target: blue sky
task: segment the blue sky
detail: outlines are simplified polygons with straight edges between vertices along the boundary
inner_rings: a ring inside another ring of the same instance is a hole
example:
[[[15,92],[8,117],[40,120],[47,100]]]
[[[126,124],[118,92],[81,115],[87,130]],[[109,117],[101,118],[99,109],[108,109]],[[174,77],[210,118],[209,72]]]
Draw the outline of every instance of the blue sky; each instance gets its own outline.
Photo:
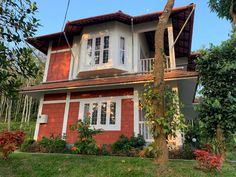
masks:
[[[84,1],[80,0],[71,0],[71,1],[67,18],[67,21],[77,20],[77,19],[99,15],[114,12],[121,10],[125,13],[132,15],[140,15],[157,11],[163,10],[166,0],[88,0]],[[192,50],[194,51],[199,49],[203,47],[208,47],[209,43],[218,44],[222,41],[227,39],[229,34],[231,30],[231,26],[230,22],[223,19],[219,19],[216,14],[211,12],[207,4],[208,0],[176,0],[175,7],[183,6],[192,3],[196,3],[196,8],[194,26],[193,41]],[[67,3],[67,0],[36,0],[38,7],[38,12],[37,16],[40,20],[41,26],[36,34],[37,36],[51,33],[58,32],[61,30]]]

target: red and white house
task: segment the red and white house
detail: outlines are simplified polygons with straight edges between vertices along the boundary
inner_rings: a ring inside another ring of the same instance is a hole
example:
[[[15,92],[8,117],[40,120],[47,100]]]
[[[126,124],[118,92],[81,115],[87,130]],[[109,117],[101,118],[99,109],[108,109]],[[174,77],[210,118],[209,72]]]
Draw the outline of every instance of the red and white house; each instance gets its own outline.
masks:
[[[131,16],[120,12],[98,16],[67,22],[63,33],[61,32],[28,39],[28,43],[47,55],[45,71],[43,80],[41,84],[29,87],[23,89],[23,93],[40,98],[40,103],[34,138],[39,141],[43,136],[48,137],[52,134],[61,136],[67,143],[72,144],[77,140],[77,132],[70,129],[70,125],[76,123],[79,119],[83,119],[87,112],[91,112],[91,126],[97,128],[103,128],[103,132],[95,136],[98,145],[114,143],[122,134],[129,137],[135,134],[142,134],[147,141],[153,140],[144,122],[144,115],[139,105],[143,87],[145,83],[153,80],[152,73],[152,66],[154,59],[154,35],[158,19],[162,12],[158,12],[139,16]],[[174,8],[167,26],[165,37],[165,52],[168,57],[165,79],[166,83],[171,86],[173,90],[177,91],[180,100],[185,106],[180,110],[187,118],[191,118],[194,114],[192,103],[194,99],[198,74],[195,70],[193,62],[194,55],[191,55],[191,48],[194,14],[195,5],[192,4],[178,8]],[[180,134],[176,144],[181,145]]]

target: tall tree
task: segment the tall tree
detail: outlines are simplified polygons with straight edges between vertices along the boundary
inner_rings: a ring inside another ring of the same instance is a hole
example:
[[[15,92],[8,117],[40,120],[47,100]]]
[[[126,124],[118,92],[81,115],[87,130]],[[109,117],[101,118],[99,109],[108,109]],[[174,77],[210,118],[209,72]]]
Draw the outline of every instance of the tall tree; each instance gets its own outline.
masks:
[[[28,48],[24,47],[24,39],[27,38],[32,37],[36,31],[36,30],[39,25],[38,20],[34,17],[37,10],[36,3],[29,0],[2,0],[0,3],[0,66],[0,94],[4,94],[9,96],[13,96],[22,83],[20,77],[28,78],[31,77],[35,77],[38,73],[39,70],[37,66],[32,57],[32,50]]]
[[[221,18],[226,18],[226,19],[231,21],[234,29],[235,25],[236,25],[236,0],[209,0],[209,6],[212,11],[217,13],[217,15]]]
[[[199,80],[202,86],[202,90],[203,98],[199,106],[199,117],[202,122],[208,136],[216,140],[218,149],[218,152],[221,156],[223,161],[225,158],[225,141],[229,135],[236,132],[236,76],[236,52],[235,48],[236,44],[236,39],[233,35],[230,39],[224,42],[218,46],[212,46],[201,55],[196,61],[197,65],[197,69],[199,73]]]
[[[155,52],[154,69],[153,74],[154,78],[154,82],[153,93],[159,97],[158,99],[154,97],[153,102],[153,110],[155,110],[155,116],[156,118],[165,117],[164,106],[165,89],[164,76],[165,61],[164,46],[164,33],[166,29],[169,18],[170,17],[175,0],[167,0],[164,10],[162,14],[159,18],[159,20],[156,28],[155,37]],[[160,165],[164,167],[165,167],[168,161],[168,150],[166,138],[166,135],[164,131],[164,125],[158,123],[152,128],[156,129],[153,131],[158,133],[154,137],[154,141],[156,146],[161,150],[160,154],[156,157],[156,162]]]

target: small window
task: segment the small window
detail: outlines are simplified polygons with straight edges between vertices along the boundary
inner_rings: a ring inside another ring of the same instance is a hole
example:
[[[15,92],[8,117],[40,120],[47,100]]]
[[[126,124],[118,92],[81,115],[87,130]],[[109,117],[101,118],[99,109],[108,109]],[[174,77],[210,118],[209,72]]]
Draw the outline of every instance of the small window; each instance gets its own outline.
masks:
[[[103,102],[101,106],[101,122],[99,122],[103,125],[107,124],[106,123],[106,119],[107,109],[107,103],[105,102]]]
[[[89,116],[89,111],[90,105],[91,104],[87,103],[85,104],[84,105],[84,117],[87,116],[85,117]]]
[[[93,103],[92,112],[92,117],[91,124],[93,125],[97,125],[98,110],[98,103]]]
[[[124,64],[125,62],[125,38],[124,37],[120,37],[120,58],[121,64]]]
[[[115,102],[111,102],[110,107],[110,124],[115,124],[116,118],[116,103]]]

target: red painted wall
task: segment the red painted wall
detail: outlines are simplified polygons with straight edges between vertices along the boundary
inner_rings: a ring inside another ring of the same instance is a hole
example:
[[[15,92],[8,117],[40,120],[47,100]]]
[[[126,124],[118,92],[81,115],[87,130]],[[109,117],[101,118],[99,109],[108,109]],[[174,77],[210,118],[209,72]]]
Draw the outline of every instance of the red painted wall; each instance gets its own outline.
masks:
[[[52,134],[56,136],[60,136],[61,138],[62,129],[64,114],[65,107],[65,103],[58,103],[56,104],[44,104],[42,110],[42,114],[44,114],[48,115],[48,123],[46,124],[40,124],[38,138],[38,140],[41,140],[43,136],[48,137],[50,137]]]
[[[71,99],[75,99],[88,98],[93,98],[101,96],[103,97],[116,96],[122,96],[133,95],[133,88],[125,88],[121,89],[105,90],[92,91],[84,92],[77,92],[71,93]]]
[[[65,100],[67,95],[66,93],[57,93],[55,94],[45,94],[44,97],[44,101],[50,101],[61,100]]]
[[[48,70],[47,81],[65,80],[68,80],[70,67],[71,58],[71,54],[68,50],[68,52],[63,52],[55,53],[51,54],[50,59],[49,67]]]
[[[77,124],[78,120],[79,110],[79,103],[70,103],[69,111],[68,120],[67,126],[67,130],[66,135],[67,133],[67,137],[66,139],[67,143],[72,144],[77,140],[78,134],[76,130],[71,130],[71,125],[76,124]]]

